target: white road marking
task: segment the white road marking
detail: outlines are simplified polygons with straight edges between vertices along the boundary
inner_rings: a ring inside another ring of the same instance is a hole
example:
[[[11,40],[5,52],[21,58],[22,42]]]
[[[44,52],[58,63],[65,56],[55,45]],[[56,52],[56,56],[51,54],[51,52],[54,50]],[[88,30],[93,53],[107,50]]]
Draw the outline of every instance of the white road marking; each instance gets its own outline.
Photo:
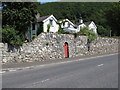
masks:
[[[18,71],[16,70],[8,70],[11,72]]]
[[[42,83],[47,81],[51,79],[46,79],[40,82],[42,82]]]
[[[55,63],[49,64],[44,65],[46,66],[47,65],[60,64],[68,63],[78,61],[86,60],[98,58],[108,56],[115,55],[119,53],[114,53],[116,54],[111,54],[99,56],[86,58],[79,59],[71,61],[66,61]]]
[[[100,66],[99,67],[104,65],[105,64],[101,64],[96,66]]]
[[[0,74],[5,73],[5,71],[0,71]]]

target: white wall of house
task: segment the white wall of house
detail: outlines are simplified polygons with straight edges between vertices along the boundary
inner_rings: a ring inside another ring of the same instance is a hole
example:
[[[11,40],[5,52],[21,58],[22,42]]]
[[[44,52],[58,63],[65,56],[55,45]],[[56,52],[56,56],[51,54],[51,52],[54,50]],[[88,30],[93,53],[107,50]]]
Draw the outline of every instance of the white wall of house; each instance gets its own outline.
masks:
[[[47,32],[48,28],[48,24],[50,24],[50,27],[49,32],[55,32],[53,33],[58,32],[59,26],[57,23],[57,21],[53,15],[51,16],[45,20],[43,22],[43,31],[46,32]],[[51,24],[51,22],[52,22],[52,23]]]
[[[80,24],[77,29],[80,30],[80,28],[86,27],[87,26],[83,23],[84,24]]]
[[[52,19],[53,21],[52,20],[52,25],[50,25],[50,30],[48,31],[53,32],[57,32],[59,27],[60,26],[56,23],[57,22]],[[50,20],[47,20],[47,21],[43,23],[43,28],[44,32],[47,32],[48,28],[48,24],[50,24]]]
[[[69,20],[67,19],[63,20],[65,21],[63,25],[62,23],[61,27],[64,29],[62,30],[72,33],[76,33],[80,31],[74,27],[76,26]]]
[[[90,28],[88,29],[92,29],[94,33],[98,34],[97,33],[97,28],[94,22],[91,22],[88,27]]]

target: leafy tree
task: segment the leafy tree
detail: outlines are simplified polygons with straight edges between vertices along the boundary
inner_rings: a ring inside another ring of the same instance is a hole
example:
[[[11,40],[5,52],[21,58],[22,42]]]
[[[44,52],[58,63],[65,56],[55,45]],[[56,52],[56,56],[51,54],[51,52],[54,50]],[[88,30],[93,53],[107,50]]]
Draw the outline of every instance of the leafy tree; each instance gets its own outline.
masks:
[[[119,24],[120,20],[120,2],[114,2],[111,9],[106,13],[107,23],[111,26],[112,30],[112,35],[115,35],[120,36],[120,22]]]
[[[97,37],[97,35],[92,31],[94,30],[87,28],[89,27],[84,27],[79,30],[81,31],[76,34],[79,35],[84,35],[88,36],[87,43],[88,51],[91,51],[92,50],[92,46],[91,42],[95,40]]]
[[[37,6],[39,5],[38,3],[28,2],[3,2],[3,11],[2,9],[3,13],[2,12],[3,20],[2,18],[3,22],[3,26],[5,25],[9,25],[16,28],[14,29],[17,30],[18,30],[19,36],[20,34],[23,38],[24,39],[25,39],[25,35],[28,30],[28,28],[30,25],[30,23],[35,21],[36,19],[35,20],[35,16],[37,13]]]
[[[107,27],[108,28],[106,28],[101,25],[97,25],[98,35],[103,36],[110,36],[110,31],[111,29]]]
[[[2,41],[3,43],[7,43],[13,46],[18,45],[18,46],[22,45],[23,41],[22,43],[21,37],[18,35],[18,31],[14,29],[14,28],[7,25],[8,26],[5,26],[2,30]]]
[[[90,42],[94,41],[97,37],[97,35],[92,31],[93,30],[88,28],[88,27],[84,27],[79,30],[81,31],[76,34],[79,35],[84,35],[88,36],[88,38]]]

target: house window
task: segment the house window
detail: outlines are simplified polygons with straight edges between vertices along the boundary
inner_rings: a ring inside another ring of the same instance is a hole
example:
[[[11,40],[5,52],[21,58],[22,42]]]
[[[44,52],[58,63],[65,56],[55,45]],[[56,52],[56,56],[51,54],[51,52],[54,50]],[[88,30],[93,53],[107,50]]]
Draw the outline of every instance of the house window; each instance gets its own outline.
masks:
[[[50,20],[50,25],[53,26],[53,20]]]
[[[68,27],[70,27],[70,23],[68,23]]]
[[[32,30],[35,30],[35,24],[32,24]]]

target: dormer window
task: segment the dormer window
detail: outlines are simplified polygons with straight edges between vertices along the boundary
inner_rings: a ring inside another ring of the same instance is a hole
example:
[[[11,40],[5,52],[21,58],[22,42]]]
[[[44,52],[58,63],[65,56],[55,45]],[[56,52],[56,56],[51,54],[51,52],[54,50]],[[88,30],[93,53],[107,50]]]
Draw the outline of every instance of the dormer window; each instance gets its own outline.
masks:
[[[50,20],[50,25],[53,26],[53,20]]]
[[[70,23],[68,23],[68,27],[70,27]]]

